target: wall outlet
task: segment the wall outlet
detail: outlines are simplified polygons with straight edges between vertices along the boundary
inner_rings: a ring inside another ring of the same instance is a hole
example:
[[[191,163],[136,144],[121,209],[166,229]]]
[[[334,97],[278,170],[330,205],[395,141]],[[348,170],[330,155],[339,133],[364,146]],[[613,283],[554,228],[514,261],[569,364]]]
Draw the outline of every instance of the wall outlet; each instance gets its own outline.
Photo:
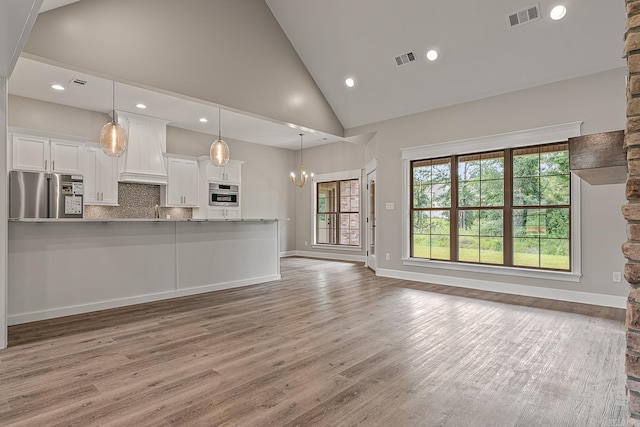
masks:
[[[613,272],[613,276],[612,278],[613,282],[617,282],[617,283],[621,282],[621,273],[619,272]]]
[[[305,241],[304,244],[306,247],[308,245],[308,241]]]
[[[388,203],[386,203],[386,209],[389,210],[393,210],[394,208],[394,203],[392,202]]]
[[[388,253],[387,252],[385,258],[388,262],[390,259],[390,254]]]

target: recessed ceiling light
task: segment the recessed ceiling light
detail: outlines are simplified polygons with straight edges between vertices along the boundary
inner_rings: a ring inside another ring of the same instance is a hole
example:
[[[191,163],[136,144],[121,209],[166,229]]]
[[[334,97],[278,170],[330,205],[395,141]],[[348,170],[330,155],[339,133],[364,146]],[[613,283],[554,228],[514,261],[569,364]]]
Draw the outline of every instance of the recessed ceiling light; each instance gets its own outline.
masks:
[[[66,90],[65,89],[62,85],[58,84],[52,84],[50,87],[55,90],[60,91]]]
[[[353,78],[347,78],[345,81],[346,86],[351,88],[355,86],[355,82]]]
[[[430,61],[435,61],[438,57],[438,52],[435,50],[429,50],[426,55],[427,59]]]
[[[553,8],[550,13],[550,16],[552,20],[559,20],[563,18],[566,14],[567,11],[565,6],[559,5]]]
[[[135,105],[137,106],[136,107],[140,109],[145,109],[148,107],[145,104],[139,103]]]
[[[207,123],[208,121],[208,119],[203,117],[198,119],[200,120],[199,121],[203,123]]]

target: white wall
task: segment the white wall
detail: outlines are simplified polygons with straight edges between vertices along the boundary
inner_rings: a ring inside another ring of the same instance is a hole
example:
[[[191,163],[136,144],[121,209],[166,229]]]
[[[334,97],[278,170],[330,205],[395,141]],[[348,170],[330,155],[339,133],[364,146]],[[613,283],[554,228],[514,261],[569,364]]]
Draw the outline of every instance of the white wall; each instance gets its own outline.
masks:
[[[281,250],[284,252],[293,250],[295,246],[295,188],[288,180],[288,175],[296,155],[294,151],[228,139],[223,136],[230,148],[231,158],[245,162],[242,168],[242,187],[241,202],[243,216],[249,218],[290,218],[290,221],[281,223]],[[81,137],[96,143],[102,126],[111,119],[105,114],[17,96],[9,96],[9,126],[50,132]],[[192,156],[208,155],[210,146],[216,136],[167,126],[167,152]]]
[[[448,281],[452,277],[501,283],[513,283],[541,288],[549,288],[622,297],[616,301],[622,302],[628,291],[628,283],[612,283],[612,271],[623,271],[625,261],[621,253],[620,245],[626,240],[625,223],[620,212],[620,206],[624,204],[625,192],[623,184],[598,187],[582,183],[582,254],[583,276],[580,283],[561,282],[512,277],[405,266],[402,262],[402,173],[401,148],[420,146],[577,121],[583,121],[582,134],[589,134],[624,129],[626,125],[625,69],[623,68],[458,105],[346,130],[346,136],[373,132],[377,132],[365,151],[366,161],[377,157],[378,199],[378,253],[388,253],[392,256],[389,262],[378,256],[378,267],[403,273],[440,275]],[[380,209],[388,202],[395,202],[396,210]],[[321,151],[331,149],[320,147],[315,155],[322,157]],[[301,249],[299,237],[296,248]]]
[[[2,203],[3,208],[0,209],[0,349],[7,348],[7,324],[8,266],[7,262],[8,236],[7,210]],[[8,200],[7,191],[8,186],[7,181],[8,172],[7,171],[7,99],[8,95],[7,82],[7,78],[0,78],[0,200]]]

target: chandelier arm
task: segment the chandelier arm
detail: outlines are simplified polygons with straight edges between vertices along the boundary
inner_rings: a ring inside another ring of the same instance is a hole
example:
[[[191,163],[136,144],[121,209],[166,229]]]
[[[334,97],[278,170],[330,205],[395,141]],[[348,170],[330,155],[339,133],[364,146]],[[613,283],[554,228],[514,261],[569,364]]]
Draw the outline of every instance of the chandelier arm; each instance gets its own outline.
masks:
[[[297,178],[292,171],[290,178],[292,183],[298,187],[303,188],[308,179],[309,176],[305,173],[304,169],[303,158],[303,135],[301,132],[300,137],[300,161],[301,159],[300,168],[300,181],[298,182]],[[311,174],[311,178],[313,179],[313,174]]]

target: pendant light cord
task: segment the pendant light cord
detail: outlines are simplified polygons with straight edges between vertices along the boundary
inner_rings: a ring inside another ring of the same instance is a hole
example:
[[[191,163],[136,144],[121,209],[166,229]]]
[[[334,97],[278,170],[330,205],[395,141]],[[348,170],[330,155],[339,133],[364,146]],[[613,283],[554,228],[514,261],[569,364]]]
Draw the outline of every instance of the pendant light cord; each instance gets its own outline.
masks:
[[[115,81],[112,80],[112,119],[113,123],[116,123],[115,108]]]
[[[221,111],[219,107],[218,116],[218,128],[219,132],[218,139],[219,141],[221,138],[221,130],[220,121]]]
[[[301,151],[300,149],[301,153],[301,164],[303,164],[303,144],[302,140],[303,138],[303,134],[299,134],[301,138],[300,139]]]

